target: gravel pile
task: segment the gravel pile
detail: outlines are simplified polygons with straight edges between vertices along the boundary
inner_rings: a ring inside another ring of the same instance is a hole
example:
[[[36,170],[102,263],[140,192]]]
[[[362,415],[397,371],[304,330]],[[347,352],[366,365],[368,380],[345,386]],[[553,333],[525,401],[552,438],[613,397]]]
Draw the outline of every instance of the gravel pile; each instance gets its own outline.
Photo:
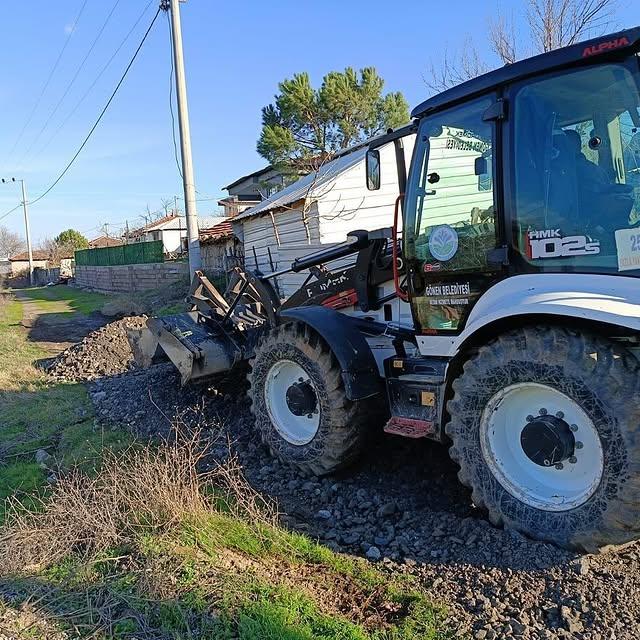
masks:
[[[383,435],[373,437],[367,454],[357,465],[336,476],[321,479],[306,477],[272,459],[256,437],[246,399],[242,370],[221,380],[180,389],[178,376],[171,365],[158,365],[143,371],[134,371],[92,382],[88,387],[101,421],[128,425],[139,434],[167,433],[176,412],[188,423],[209,425],[216,457],[228,456],[227,434],[251,484],[277,499],[285,526],[316,537],[335,550],[365,556],[390,572],[406,572],[417,578],[436,600],[449,607],[451,624],[461,636],[489,640],[497,638],[623,640],[640,637],[640,545],[634,544],[617,553],[599,556],[580,556],[526,538],[517,533],[493,528],[473,506],[468,493],[457,481],[456,468],[441,445],[425,441],[410,441]]]
[[[47,372],[52,376],[58,379],[74,381],[88,381],[108,376],[118,375],[135,368],[133,354],[127,336],[126,328],[140,328],[146,325],[146,317],[130,317],[111,323],[92,332],[79,342],[60,353],[47,367]]]

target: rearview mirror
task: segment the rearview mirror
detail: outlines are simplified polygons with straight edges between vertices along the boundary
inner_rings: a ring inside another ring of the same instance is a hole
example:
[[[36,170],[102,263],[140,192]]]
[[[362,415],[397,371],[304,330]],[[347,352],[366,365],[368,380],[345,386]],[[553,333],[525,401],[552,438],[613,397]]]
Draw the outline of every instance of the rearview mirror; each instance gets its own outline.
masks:
[[[373,150],[369,149],[366,154],[366,166],[367,188],[369,190],[379,190],[381,181],[380,168],[380,152],[376,149]]]
[[[487,160],[484,156],[480,156],[475,159],[474,170],[475,175],[478,176],[484,175],[488,173],[488,165]]]

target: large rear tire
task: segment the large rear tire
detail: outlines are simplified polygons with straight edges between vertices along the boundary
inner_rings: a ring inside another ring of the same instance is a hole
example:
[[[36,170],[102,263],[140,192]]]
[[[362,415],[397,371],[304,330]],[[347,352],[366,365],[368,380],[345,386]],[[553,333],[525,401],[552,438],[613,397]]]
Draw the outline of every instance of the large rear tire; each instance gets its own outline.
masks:
[[[463,372],[453,385],[454,395],[448,406],[450,418],[446,431],[452,442],[450,455],[460,467],[459,479],[472,489],[473,503],[487,510],[491,521],[566,548],[591,552],[612,545],[621,545],[640,537],[640,365],[635,357],[619,345],[594,335],[552,327],[518,329],[499,337],[482,348],[464,364]]]
[[[289,323],[273,329],[256,349],[255,356],[250,362],[251,370],[249,374],[251,409],[263,441],[274,455],[283,461],[315,475],[325,475],[347,465],[355,459],[362,449],[365,438],[367,411],[362,401],[351,402],[345,394],[340,365],[326,343],[314,330],[302,323]]]

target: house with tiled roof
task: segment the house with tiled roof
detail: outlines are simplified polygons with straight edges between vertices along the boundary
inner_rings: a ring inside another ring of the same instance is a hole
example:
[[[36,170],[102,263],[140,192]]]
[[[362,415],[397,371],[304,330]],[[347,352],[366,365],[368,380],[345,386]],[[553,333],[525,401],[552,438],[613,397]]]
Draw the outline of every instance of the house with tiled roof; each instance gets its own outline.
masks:
[[[233,232],[231,220],[225,220],[208,228],[201,228],[199,234],[203,267],[205,271],[217,274],[225,273],[242,260],[242,247]]]
[[[185,216],[171,213],[130,232],[126,235],[127,242],[148,242],[161,240],[163,244],[163,250],[165,254],[179,254],[185,252],[187,248],[187,225]],[[200,229],[213,227],[217,223],[224,221],[224,216],[198,216],[198,224]]]
[[[89,241],[89,248],[102,248],[115,246],[119,246],[123,244],[123,240],[119,238],[110,237],[105,235],[102,235]]]
[[[50,251],[46,249],[34,249],[32,252],[33,265],[34,269],[49,269],[53,267],[60,267],[62,271],[66,272],[70,274],[74,255],[73,249],[68,249],[60,250],[56,255],[52,255]],[[29,273],[29,259],[28,252],[25,251],[14,255],[9,258],[11,269],[10,273],[11,277],[19,277]]]

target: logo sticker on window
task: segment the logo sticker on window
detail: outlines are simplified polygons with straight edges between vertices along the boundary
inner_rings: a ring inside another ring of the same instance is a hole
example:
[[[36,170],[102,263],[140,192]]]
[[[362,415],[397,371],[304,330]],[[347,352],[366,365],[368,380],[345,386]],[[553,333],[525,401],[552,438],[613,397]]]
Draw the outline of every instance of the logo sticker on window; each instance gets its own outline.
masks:
[[[526,243],[527,257],[531,259],[540,259],[595,255],[600,254],[600,242],[584,235],[563,236],[560,229],[545,229],[543,230],[529,230],[526,235]]]
[[[431,254],[436,260],[443,261],[448,261],[455,255],[458,249],[458,234],[450,225],[442,225],[435,228],[431,233],[429,239],[429,249]]]
[[[618,261],[618,270],[623,271],[640,269],[640,228],[634,229],[620,229],[615,232],[616,249]]]

